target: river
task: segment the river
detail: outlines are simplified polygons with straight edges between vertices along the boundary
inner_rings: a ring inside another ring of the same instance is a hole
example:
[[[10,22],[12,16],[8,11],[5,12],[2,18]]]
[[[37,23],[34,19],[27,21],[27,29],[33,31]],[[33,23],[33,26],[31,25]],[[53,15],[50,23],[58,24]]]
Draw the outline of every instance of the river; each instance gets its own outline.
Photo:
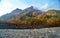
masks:
[[[60,38],[60,27],[55,27],[53,28],[48,28],[36,29],[0,29],[0,38]]]

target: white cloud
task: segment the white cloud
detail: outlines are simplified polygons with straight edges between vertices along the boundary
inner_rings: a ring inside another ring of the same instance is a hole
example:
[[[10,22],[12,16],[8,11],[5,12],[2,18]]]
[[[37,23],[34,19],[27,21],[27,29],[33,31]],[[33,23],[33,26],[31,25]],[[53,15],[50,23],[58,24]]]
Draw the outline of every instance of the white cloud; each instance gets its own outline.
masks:
[[[0,4],[0,16],[5,14],[8,13],[14,9],[11,9],[16,7],[12,7],[14,6],[7,0],[3,0]]]
[[[28,6],[24,3],[23,3],[19,0],[2,0],[0,4],[0,16],[4,15],[4,14],[8,13],[17,8],[23,9],[27,7]]]
[[[41,6],[42,7],[39,9],[44,10],[48,9],[49,5],[48,7],[48,4],[43,4],[45,5]]]

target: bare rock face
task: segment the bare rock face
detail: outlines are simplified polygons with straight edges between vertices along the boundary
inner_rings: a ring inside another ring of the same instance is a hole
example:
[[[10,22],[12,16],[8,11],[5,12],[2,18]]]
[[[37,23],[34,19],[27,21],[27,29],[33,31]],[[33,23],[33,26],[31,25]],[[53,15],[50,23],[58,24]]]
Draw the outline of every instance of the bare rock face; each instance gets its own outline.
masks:
[[[18,30],[14,29],[0,29],[0,38],[60,38],[60,27],[55,27],[57,28],[49,28],[37,29],[22,29]]]

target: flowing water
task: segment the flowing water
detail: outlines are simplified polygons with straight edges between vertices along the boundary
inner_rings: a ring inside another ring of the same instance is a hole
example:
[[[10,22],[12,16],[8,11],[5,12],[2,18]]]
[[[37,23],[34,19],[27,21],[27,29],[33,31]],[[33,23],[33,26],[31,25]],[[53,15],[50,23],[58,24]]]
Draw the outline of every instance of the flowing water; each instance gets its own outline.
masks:
[[[57,28],[49,28],[37,29],[0,29],[0,38],[60,38],[60,27],[55,27]]]

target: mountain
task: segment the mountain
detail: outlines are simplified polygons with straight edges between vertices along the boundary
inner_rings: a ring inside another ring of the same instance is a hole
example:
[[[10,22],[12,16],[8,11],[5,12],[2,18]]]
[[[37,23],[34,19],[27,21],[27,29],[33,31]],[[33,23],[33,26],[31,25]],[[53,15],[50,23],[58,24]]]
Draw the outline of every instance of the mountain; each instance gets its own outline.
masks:
[[[22,13],[19,14],[21,20],[22,18],[23,20],[27,18],[28,17],[34,17],[38,15],[38,14],[42,14],[43,13],[42,10],[37,9],[32,6],[30,7],[29,7],[23,10]]]
[[[23,12],[29,13],[32,12],[42,13],[42,10],[40,10],[36,8],[35,9],[32,5],[31,7],[29,7],[23,10]]]
[[[23,10],[22,10],[18,8],[17,8],[11,12],[0,17],[0,21],[1,19],[6,20],[9,19],[7,20],[11,19],[15,19],[18,18],[22,20],[27,19],[25,18],[30,18],[38,16],[39,14],[43,14],[45,12],[43,11],[38,9],[32,6],[31,6],[27,8]],[[49,10],[45,13],[48,14],[52,15],[51,16],[55,14],[56,15],[57,13],[57,16],[60,16],[60,10],[55,10],[51,9],[53,10]]]
[[[8,28],[6,27],[11,28],[38,28],[51,27],[59,27],[60,25],[60,17],[59,19],[60,15],[60,10],[49,10],[45,12],[36,8],[35,9],[32,5],[31,7],[29,7],[23,10],[19,9],[18,8],[9,13],[4,15],[0,17],[0,27]],[[2,20],[4,21],[1,21]]]
[[[37,16],[37,15],[42,13],[42,11],[38,9],[33,7],[34,6],[31,6],[23,10],[19,9],[18,8],[9,13],[4,15],[0,17],[0,19],[5,19],[3,20],[7,19],[5,20],[10,19],[14,18],[14,19],[18,17],[21,19],[26,19],[28,17],[33,17]]]
[[[0,19],[5,19],[3,20],[7,19],[14,18],[16,14],[18,14],[22,12],[22,10],[17,8],[11,12],[4,15],[0,17]]]

